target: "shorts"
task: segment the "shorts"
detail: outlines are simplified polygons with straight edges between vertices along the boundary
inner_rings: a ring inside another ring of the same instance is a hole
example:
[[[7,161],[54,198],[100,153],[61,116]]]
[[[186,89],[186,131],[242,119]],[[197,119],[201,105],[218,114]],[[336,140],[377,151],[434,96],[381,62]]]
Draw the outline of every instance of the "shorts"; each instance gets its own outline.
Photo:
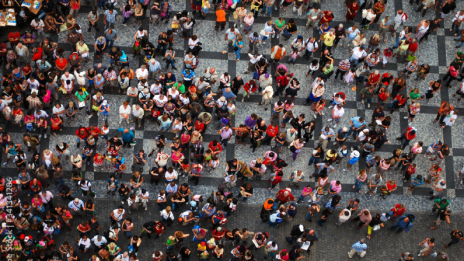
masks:
[[[411,112],[408,108],[409,117],[414,118],[415,118],[416,115],[411,114]]]
[[[10,159],[15,157],[17,155],[14,155],[7,153],[7,159]]]

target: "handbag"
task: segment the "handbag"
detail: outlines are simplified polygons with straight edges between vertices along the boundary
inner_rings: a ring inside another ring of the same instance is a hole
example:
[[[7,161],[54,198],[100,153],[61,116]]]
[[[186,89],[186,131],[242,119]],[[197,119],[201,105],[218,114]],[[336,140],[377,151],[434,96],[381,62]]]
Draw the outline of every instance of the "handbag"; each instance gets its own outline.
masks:
[[[233,15],[234,20],[237,20],[238,19],[238,15],[236,10],[235,12],[234,10]]]
[[[456,19],[454,22],[454,25],[459,26],[461,25],[461,22],[460,21]]]
[[[236,46],[235,45],[233,50],[235,51],[238,51],[240,49]]]
[[[379,223],[377,226],[376,224],[373,228],[373,231],[375,231],[379,230],[381,226],[380,225]]]

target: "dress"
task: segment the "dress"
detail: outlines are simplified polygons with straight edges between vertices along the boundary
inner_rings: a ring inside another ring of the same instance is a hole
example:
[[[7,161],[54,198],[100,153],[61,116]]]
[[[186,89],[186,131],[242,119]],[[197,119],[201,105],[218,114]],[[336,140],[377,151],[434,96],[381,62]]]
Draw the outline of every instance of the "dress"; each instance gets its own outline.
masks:
[[[346,19],[347,21],[354,20],[355,16],[356,16],[357,12],[359,9],[359,4],[356,4],[356,7],[355,4],[356,3],[352,3],[348,6],[348,10],[351,11],[352,14],[350,14],[347,10]]]
[[[354,76],[353,78],[354,73],[350,71],[346,72],[348,73],[345,73],[344,77],[343,77],[345,82],[348,83],[349,83],[353,82],[354,78]]]

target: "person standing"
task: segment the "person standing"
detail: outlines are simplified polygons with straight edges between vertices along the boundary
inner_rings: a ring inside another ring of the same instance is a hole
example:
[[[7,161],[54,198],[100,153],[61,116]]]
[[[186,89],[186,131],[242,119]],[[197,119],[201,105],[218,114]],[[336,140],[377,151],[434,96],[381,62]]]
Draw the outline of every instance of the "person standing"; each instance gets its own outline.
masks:
[[[361,240],[352,245],[352,247],[351,251],[348,252],[348,255],[350,259],[353,258],[354,254],[358,254],[360,257],[364,257],[366,253],[367,247],[367,243],[366,245],[365,240],[363,237]]]
[[[401,150],[404,150],[405,147],[409,145],[410,141],[414,139],[416,135],[416,129],[412,127],[408,127],[400,137],[399,137],[395,139],[401,141],[405,140],[404,141],[402,145]]]

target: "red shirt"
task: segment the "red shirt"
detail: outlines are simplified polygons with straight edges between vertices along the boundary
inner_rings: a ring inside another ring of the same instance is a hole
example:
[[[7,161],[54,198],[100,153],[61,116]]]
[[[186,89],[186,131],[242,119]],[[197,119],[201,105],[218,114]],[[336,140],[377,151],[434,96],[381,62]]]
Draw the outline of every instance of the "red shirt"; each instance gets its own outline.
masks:
[[[334,17],[333,18],[333,14],[329,16],[329,15],[326,14],[330,11],[323,11],[322,14],[323,14],[320,20],[321,24],[325,24],[323,23],[327,22],[331,23],[329,22],[332,21]]]
[[[41,47],[37,47],[38,52],[33,54],[32,60],[35,61],[42,59],[43,49]]]
[[[408,50],[412,52],[416,52],[418,48],[418,44],[416,40],[416,43],[412,43],[411,40],[408,48]]]
[[[409,165],[407,169],[407,173],[411,175],[415,173],[416,172],[416,168],[415,168],[411,165]]]
[[[7,47],[5,43],[0,43],[0,56],[6,56],[7,52]],[[6,51],[1,51],[4,50]]]
[[[406,100],[407,99],[403,98],[399,95],[398,94],[395,98],[395,100],[398,100],[399,104],[400,105],[404,104]]]
[[[215,229],[212,233],[213,237],[217,240],[221,240],[223,237],[226,231],[224,229],[220,232],[219,232]]]
[[[56,67],[62,68],[66,69],[67,65],[67,62],[66,57],[65,59],[64,57],[62,62],[60,62],[60,59],[56,59],[56,63],[55,61]]]
[[[273,178],[275,179],[271,181],[272,186],[273,185],[276,185],[282,182],[282,178],[281,176],[277,176]]]
[[[283,189],[279,190],[279,191],[277,195],[277,199],[282,203],[280,204],[285,204],[286,202],[295,200],[294,196],[292,195],[290,191],[287,190],[289,189]],[[288,191],[289,193],[288,197],[285,197],[284,194],[285,191]]]
[[[209,143],[208,147],[212,152],[216,151],[220,151],[220,152],[222,151],[222,147],[220,143],[218,142],[217,141],[217,146],[215,146],[213,145],[213,141]]]
[[[195,123],[195,130],[200,131],[198,132],[203,132],[204,127],[205,127],[203,122],[202,121],[198,121],[198,119]]]
[[[19,32],[10,32],[8,36],[8,37],[10,41],[10,42],[15,44],[19,42],[20,34]],[[17,38],[17,40],[12,41],[11,39],[13,38]]]
[[[393,208],[390,210],[394,212],[394,217],[396,217],[400,216],[404,213],[406,209],[403,207],[402,209],[398,208],[400,207],[400,204],[396,204],[394,208]]]
[[[277,125],[274,127],[271,125],[270,124],[267,128],[266,133],[269,137],[275,137],[278,133],[279,129]]]
[[[414,132],[414,135],[411,135],[411,131],[414,129],[412,127],[408,127],[405,133],[405,137],[407,140],[411,140],[415,138],[416,134]]]
[[[374,82],[375,82],[379,81],[381,76],[379,72],[379,74],[371,73],[371,80],[369,81]]]
[[[76,135],[77,136],[82,139],[86,139],[89,133],[89,129],[85,127],[84,127],[77,129],[75,133]],[[84,133],[82,134],[81,135],[80,130],[84,130]]]

